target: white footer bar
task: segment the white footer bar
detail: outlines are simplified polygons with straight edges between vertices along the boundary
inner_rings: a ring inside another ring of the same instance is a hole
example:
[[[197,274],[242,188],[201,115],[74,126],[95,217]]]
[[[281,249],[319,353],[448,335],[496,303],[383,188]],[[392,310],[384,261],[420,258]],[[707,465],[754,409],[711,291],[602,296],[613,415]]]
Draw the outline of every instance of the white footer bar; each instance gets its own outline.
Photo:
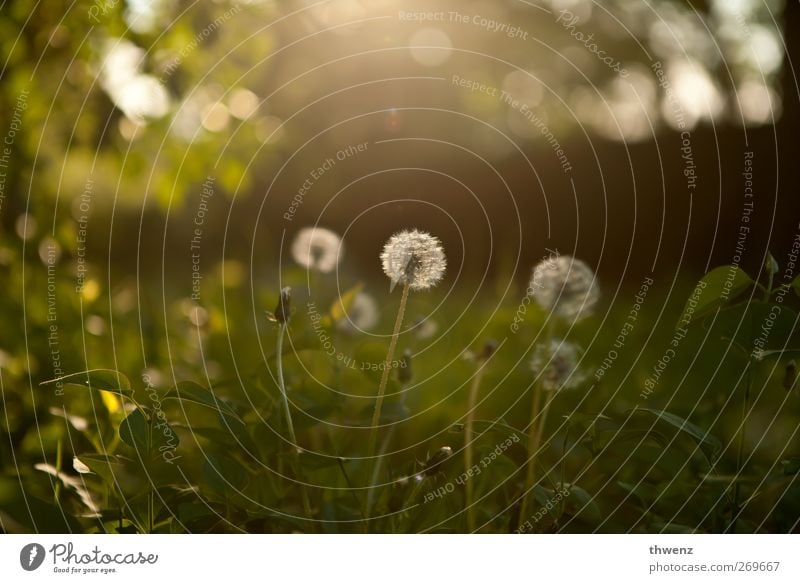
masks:
[[[0,580],[10,582],[59,580],[124,582],[167,581],[167,577],[197,577],[198,582],[233,576],[262,581],[319,581],[327,583],[406,583],[418,581],[578,581],[580,576],[592,581],[636,582],[649,581],[800,581],[800,538],[787,535],[376,535],[7,535],[0,537]]]

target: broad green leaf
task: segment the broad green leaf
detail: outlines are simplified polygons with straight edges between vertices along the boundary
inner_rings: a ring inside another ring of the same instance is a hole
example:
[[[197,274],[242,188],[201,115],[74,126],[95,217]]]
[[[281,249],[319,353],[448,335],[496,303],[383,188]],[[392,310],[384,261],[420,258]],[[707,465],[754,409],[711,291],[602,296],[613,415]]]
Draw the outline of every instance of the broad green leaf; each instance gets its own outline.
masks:
[[[648,507],[654,500],[658,500],[660,494],[658,489],[647,483],[642,481],[635,484],[621,481],[618,481],[617,484],[626,491],[637,498],[643,507]]]
[[[82,463],[90,470],[101,477],[105,482],[112,483],[115,481],[115,476],[119,477],[124,465],[122,460],[116,456],[103,454],[80,454],[74,458]]]
[[[564,485],[569,489],[569,496],[565,496],[565,509],[571,514],[575,516],[580,516],[586,520],[597,521],[601,519],[601,514],[600,509],[593,497],[585,490],[577,486],[570,486],[568,483]]]
[[[174,452],[180,442],[173,428],[164,419],[154,418],[152,429],[144,415],[138,408],[125,418],[120,425],[119,430],[120,437],[123,442],[137,450],[141,456],[145,457],[149,451],[152,456],[170,451]]]
[[[10,533],[60,534],[75,532],[82,532],[82,525],[65,510],[63,506],[44,501],[27,494],[24,498],[19,498],[15,504],[9,505],[4,504],[0,510],[0,516],[7,514],[13,520],[4,520],[4,525]]]
[[[546,506],[553,500],[556,496],[555,491],[551,489],[537,484],[533,487],[532,491],[534,499],[541,508],[542,510],[546,510]]]
[[[722,447],[721,443],[718,439],[691,422],[671,413],[661,410],[638,407],[633,412],[642,412],[650,414],[654,416],[689,436],[698,444],[709,459],[713,460]]]
[[[800,348],[800,335],[798,331],[799,318],[796,312],[788,307],[759,301],[748,302],[722,309],[713,320],[706,323],[713,333],[736,344],[746,352],[758,358],[763,357],[765,352],[781,351],[785,352]]]
[[[685,326],[707,315],[739,295],[755,283],[748,274],[736,266],[728,265],[715,268],[701,279],[692,291],[685,305],[681,316],[678,325]]]
[[[137,408],[123,420],[119,427],[119,431],[120,439],[125,443],[138,451],[140,455],[145,456],[150,449],[149,426],[144,414]]]
[[[94,390],[105,391],[129,397],[133,395],[133,391],[129,379],[124,375],[116,371],[108,369],[95,369],[92,370],[75,373],[41,383],[41,386],[62,383],[64,387],[70,387],[89,388]]]
[[[213,409],[242,423],[242,421],[233,409],[226,403],[218,398],[209,390],[191,381],[178,382],[174,390],[169,391],[164,397],[164,401],[172,399],[195,403]]]

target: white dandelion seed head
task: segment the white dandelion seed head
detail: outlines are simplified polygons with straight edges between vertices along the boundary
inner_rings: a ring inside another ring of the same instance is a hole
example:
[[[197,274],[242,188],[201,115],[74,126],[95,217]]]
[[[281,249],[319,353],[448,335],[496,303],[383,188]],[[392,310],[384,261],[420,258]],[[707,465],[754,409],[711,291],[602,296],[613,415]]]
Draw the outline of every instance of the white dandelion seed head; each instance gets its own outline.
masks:
[[[332,272],[337,266],[343,253],[343,245],[340,236],[328,229],[316,227],[305,227],[298,232],[291,246],[291,255],[297,263],[307,268],[326,273]]]
[[[600,292],[594,272],[586,263],[570,256],[558,256],[545,259],[535,266],[528,291],[533,295],[536,302],[544,309],[562,318],[578,320],[591,314],[600,297]]]
[[[445,272],[446,266],[446,260],[442,246],[439,239],[427,233],[415,230],[403,231],[392,236],[386,244],[380,257],[384,273],[391,279],[393,285],[408,283],[410,289],[417,291],[431,288],[441,280]]]
[[[576,388],[583,384],[587,377],[586,373],[579,369],[578,365],[582,354],[581,349],[573,343],[560,339],[552,339],[548,345],[536,345],[531,362],[531,367],[534,373],[539,376],[542,388],[549,391]]]
[[[355,297],[348,309],[346,317],[341,320],[337,323],[337,327],[344,331],[367,331],[372,329],[379,323],[379,312],[378,305],[375,299],[368,294],[362,292]]]

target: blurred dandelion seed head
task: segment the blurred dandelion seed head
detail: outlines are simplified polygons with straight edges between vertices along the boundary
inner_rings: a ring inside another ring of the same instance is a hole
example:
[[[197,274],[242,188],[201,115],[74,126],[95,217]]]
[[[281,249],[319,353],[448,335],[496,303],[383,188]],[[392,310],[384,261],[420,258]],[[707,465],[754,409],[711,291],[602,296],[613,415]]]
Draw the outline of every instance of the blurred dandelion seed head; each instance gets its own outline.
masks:
[[[579,320],[591,314],[595,305],[601,296],[594,272],[586,263],[570,256],[558,256],[545,259],[535,266],[529,288],[536,302],[544,309],[562,318]]]
[[[542,388],[549,391],[577,388],[587,379],[586,374],[577,367],[581,356],[581,349],[573,343],[560,339],[552,339],[548,345],[538,344],[535,349],[531,361],[531,367],[534,373],[539,376]]]
[[[439,239],[427,233],[415,230],[403,231],[392,236],[386,244],[380,257],[384,273],[390,278],[393,286],[400,284],[408,284],[411,289],[416,291],[428,289],[436,285],[443,277],[446,267],[446,261],[443,249]]]
[[[342,239],[333,231],[323,228],[306,227],[299,231],[294,240],[291,247],[291,255],[297,263],[307,268],[324,273],[331,273],[340,262],[343,251]]]
[[[379,323],[379,312],[377,303],[373,297],[365,293],[359,293],[353,301],[348,310],[347,316],[337,323],[337,327],[344,331],[367,331],[372,329]]]

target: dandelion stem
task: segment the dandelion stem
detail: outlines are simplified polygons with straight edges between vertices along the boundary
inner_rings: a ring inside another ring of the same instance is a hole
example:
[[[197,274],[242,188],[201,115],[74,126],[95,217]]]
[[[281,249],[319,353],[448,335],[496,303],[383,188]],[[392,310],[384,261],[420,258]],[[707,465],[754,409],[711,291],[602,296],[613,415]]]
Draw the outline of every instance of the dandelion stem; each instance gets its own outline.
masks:
[[[397,316],[386,359],[372,416],[368,452],[369,457],[374,457],[376,448],[378,428],[384,396],[389,377],[399,335],[403,320],[409,293],[409,284],[406,282],[403,286],[401,298]]]
[[[282,359],[283,349],[283,341],[287,326],[287,322],[283,321],[279,326],[278,336],[276,348],[276,360],[278,384],[280,389],[285,416],[292,449],[294,453],[295,469],[296,478],[300,483],[300,487],[304,511],[308,520],[313,520],[313,516],[306,486],[301,474],[301,468],[299,456],[299,447],[295,433],[284,380]]]
[[[468,531],[471,533],[475,531],[474,499],[474,483],[470,476],[470,472],[473,466],[473,431],[475,411],[477,398],[480,386],[486,366],[485,359],[479,366],[475,374],[470,388],[468,404],[468,411],[464,429],[465,435],[465,471],[467,475],[466,485],[466,501],[465,499]]]
[[[373,411],[368,444],[368,459],[374,458],[376,452],[377,438],[383,401],[388,381],[400,331],[404,317],[407,302],[409,294],[409,283],[406,281],[403,285],[402,294],[393,333],[390,342]],[[368,519],[370,508],[366,507],[365,515]],[[371,497],[367,496],[368,501]]]
[[[535,480],[535,473],[536,453],[538,449],[538,429],[535,422],[540,413],[542,393],[539,381],[536,381],[533,386],[532,404],[531,411],[531,421],[528,427],[528,442],[527,446],[528,458],[526,466],[526,474],[525,483],[520,511],[518,519],[520,528],[525,523],[527,511],[529,494],[533,487]]]
[[[536,482],[535,468],[538,451],[540,447],[551,397],[542,409],[541,403],[543,391],[541,381],[538,377],[534,382],[532,389],[532,401],[530,422],[528,426],[528,458],[526,466],[526,476],[518,520],[518,528],[521,528],[527,519],[527,511],[533,488]],[[552,332],[551,325],[547,325],[544,336],[544,345],[550,350]],[[545,368],[550,365],[546,361]],[[543,370],[538,376],[542,376]]]
[[[280,323],[279,328],[276,350],[276,355],[277,377],[283,405],[285,418],[287,423],[288,431],[293,447],[296,447],[297,443],[285,385],[282,360],[283,346],[284,335],[287,327],[287,323]]]

